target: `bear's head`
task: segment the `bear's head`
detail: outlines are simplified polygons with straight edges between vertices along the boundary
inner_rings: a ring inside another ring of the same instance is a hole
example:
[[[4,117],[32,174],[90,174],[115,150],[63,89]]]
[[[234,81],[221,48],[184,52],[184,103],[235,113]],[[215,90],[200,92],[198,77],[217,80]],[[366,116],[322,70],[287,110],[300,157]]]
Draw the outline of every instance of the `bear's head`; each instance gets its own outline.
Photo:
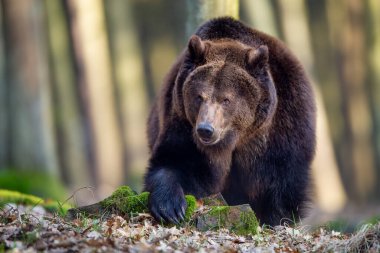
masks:
[[[193,128],[194,139],[197,145],[205,149],[213,147],[234,147],[257,133],[260,129],[264,129],[271,123],[277,103],[276,90],[270,72],[268,47],[264,45],[253,48],[233,40],[203,41],[195,35],[190,39],[184,61],[177,77],[174,93],[174,107],[178,109],[179,113],[189,121]]]

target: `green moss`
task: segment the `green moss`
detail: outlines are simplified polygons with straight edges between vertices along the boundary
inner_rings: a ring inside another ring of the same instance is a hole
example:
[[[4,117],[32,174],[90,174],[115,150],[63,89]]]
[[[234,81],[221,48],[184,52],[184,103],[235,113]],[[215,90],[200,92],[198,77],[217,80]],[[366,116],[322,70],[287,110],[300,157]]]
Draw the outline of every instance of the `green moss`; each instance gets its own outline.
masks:
[[[100,202],[101,206],[104,208],[110,208],[110,209],[114,208],[123,213],[128,214],[132,214],[139,213],[148,212],[148,206],[149,192],[144,192],[137,195],[130,187],[126,186],[122,186],[115,190],[111,196],[107,198]],[[185,220],[189,221],[196,208],[196,200],[194,196],[190,195],[186,195],[185,198],[187,202],[187,207],[185,215]]]
[[[216,206],[210,207],[209,211],[199,218],[197,226],[201,231],[219,229],[223,228],[228,229],[237,234],[241,235],[256,234],[259,223],[254,213],[251,208],[247,205],[243,205],[241,206]]]
[[[111,198],[122,198],[132,196],[134,196],[138,194],[134,191],[128,186],[122,186],[118,188],[112,193]]]
[[[240,216],[240,222],[236,224],[237,225],[233,227],[233,231],[237,234],[242,235],[252,234],[253,235],[257,233],[257,229],[259,225],[259,223],[256,216],[253,212],[242,212]]]
[[[227,215],[230,208],[229,206],[212,206],[209,212],[207,213],[210,214],[210,215],[215,217],[216,216],[220,217],[222,215]]]
[[[185,212],[185,221],[189,221],[191,218],[196,209],[197,202],[195,197],[191,195],[186,195],[185,197],[187,204],[187,208]]]
[[[228,215],[230,208],[229,206],[212,206],[210,212],[209,210],[208,215],[215,218],[217,222],[216,227],[210,227],[210,229],[219,229],[226,226]]]
[[[148,202],[149,194],[148,192],[144,192],[138,195],[130,196],[126,197],[124,201],[116,203],[117,208],[124,213],[130,214],[131,213],[141,213],[148,212]]]
[[[32,195],[26,194],[21,193],[16,191],[4,190],[0,189],[0,205],[3,205],[7,203],[14,203],[19,204],[34,205],[43,204],[44,200],[41,198]]]
[[[136,193],[128,186],[121,186],[114,191],[111,196],[107,198],[100,202],[100,203],[104,208],[113,207],[121,205],[121,206],[125,205],[126,199],[127,197],[136,196]]]
[[[224,206],[228,205],[227,203],[221,194],[222,193],[218,193],[218,194],[213,195],[203,198],[202,199],[203,205],[210,206]]]
[[[34,206],[36,205],[40,205],[44,207],[47,211],[53,212],[57,212],[62,215],[65,215],[66,213],[72,206],[68,204],[60,204],[59,202],[50,200],[43,200],[43,199],[33,195],[27,194],[22,193],[15,191],[0,189],[0,206],[9,203],[21,204]]]

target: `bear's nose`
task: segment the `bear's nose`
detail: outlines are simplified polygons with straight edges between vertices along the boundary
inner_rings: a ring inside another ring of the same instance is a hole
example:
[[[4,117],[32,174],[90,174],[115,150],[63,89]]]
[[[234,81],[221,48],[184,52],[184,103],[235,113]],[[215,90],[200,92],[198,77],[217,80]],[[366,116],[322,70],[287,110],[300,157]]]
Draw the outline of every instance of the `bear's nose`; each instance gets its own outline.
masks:
[[[206,123],[200,123],[197,128],[196,130],[198,135],[204,140],[210,140],[214,132],[214,129],[210,124]]]

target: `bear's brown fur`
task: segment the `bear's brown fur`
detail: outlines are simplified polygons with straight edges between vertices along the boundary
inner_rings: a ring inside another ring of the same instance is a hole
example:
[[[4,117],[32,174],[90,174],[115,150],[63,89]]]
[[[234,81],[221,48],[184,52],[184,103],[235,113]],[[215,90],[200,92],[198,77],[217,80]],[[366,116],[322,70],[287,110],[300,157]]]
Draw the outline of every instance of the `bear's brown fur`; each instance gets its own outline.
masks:
[[[161,93],[152,109],[148,123],[148,136],[151,153],[150,163],[145,178],[145,189],[151,192],[149,203],[152,214],[158,219],[177,222],[183,218],[186,205],[183,194],[192,194],[199,198],[221,191],[230,205],[249,203],[262,223],[273,225],[280,224],[284,218],[293,220],[302,216],[302,211],[308,198],[309,172],[315,148],[315,109],[313,92],[305,73],[298,61],[280,41],[261,32],[254,30],[231,18],[218,18],[205,23],[190,39],[188,46],[171,69],[166,79]]]

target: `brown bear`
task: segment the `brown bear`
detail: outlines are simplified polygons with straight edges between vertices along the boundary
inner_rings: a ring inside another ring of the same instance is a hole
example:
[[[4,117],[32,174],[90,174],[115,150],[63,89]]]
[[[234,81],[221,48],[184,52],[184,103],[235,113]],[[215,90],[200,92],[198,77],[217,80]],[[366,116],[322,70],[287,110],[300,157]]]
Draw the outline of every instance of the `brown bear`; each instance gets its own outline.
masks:
[[[145,190],[150,192],[149,207],[153,216],[157,219],[176,223],[183,219],[186,206],[184,194],[191,194],[199,198],[221,192],[229,205],[249,203],[262,224],[275,225],[301,218],[309,195],[308,191],[310,183],[310,166],[315,150],[315,105],[313,91],[302,67],[296,58],[279,40],[246,26],[242,23],[231,18],[225,17],[211,20],[201,26],[190,39],[188,46],[180,56],[168,74],[161,92],[152,109],[148,122],[148,138],[151,155],[147,172],[145,176]]]

